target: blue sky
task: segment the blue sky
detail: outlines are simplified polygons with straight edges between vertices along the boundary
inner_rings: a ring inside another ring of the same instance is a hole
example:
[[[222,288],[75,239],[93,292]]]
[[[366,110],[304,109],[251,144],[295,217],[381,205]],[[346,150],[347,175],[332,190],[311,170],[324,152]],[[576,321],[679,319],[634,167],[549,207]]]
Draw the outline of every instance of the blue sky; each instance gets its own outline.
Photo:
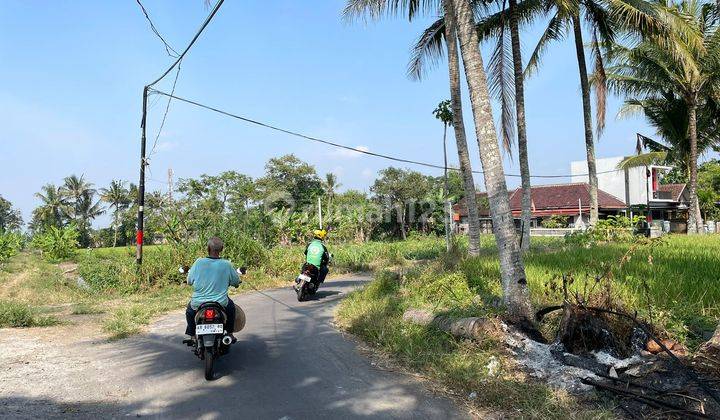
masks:
[[[439,101],[448,98],[447,73],[443,66],[433,70],[423,82],[414,82],[404,76],[410,47],[430,18],[411,23],[394,18],[367,24],[349,24],[340,19],[344,1],[227,1],[183,62],[176,94],[236,113],[337,142],[410,159],[439,163],[442,159],[442,125],[430,114]],[[27,222],[37,202],[33,195],[45,182],[59,183],[69,174],[83,174],[100,188],[116,178],[137,182],[142,86],[160,75],[170,62],[159,40],[154,36],[134,0],[46,2],[4,0],[0,16],[0,194],[20,208]],[[392,163],[375,158],[360,156],[245,124],[175,101],[151,162],[148,188],[163,190],[169,166],[179,178],[230,170],[261,177],[266,160],[290,152],[315,165],[319,173],[336,172],[344,187],[366,190],[378,171]],[[538,174],[566,174],[571,160],[585,159],[577,68],[572,45],[568,42],[551,47],[540,73],[527,82],[526,96],[531,172]],[[202,0],[145,0],[144,4],[163,36],[177,49],[183,49],[208,12]],[[636,131],[654,134],[641,119],[615,120],[619,100],[610,100],[608,128],[596,147],[598,158],[632,153]],[[152,99],[147,134],[151,145],[164,110],[165,99]],[[526,57],[540,30],[540,24],[524,33]],[[474,169],[481,169],[473,135],[470,143]],[[506,160],[506,173],[519,173],[516,157]],[[167,77],[157,88],[169,90],[173,77]],[[469,135],[474,131],[470,114],[465,118]],[[518,180],[509,178],[509,187],[517,186]],[[456,162],[455,148],[448,151]],[[436,175],[441,172],[415,168]]]

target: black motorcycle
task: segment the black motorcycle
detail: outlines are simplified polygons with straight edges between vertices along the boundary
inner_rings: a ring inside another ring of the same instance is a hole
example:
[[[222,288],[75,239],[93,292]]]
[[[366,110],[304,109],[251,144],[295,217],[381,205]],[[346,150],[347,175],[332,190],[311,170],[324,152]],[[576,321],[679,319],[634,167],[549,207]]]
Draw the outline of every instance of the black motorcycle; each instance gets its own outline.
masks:
[[[319,287],[318,272],[318,268],[311,264],[305,263],[302,268],[300,273],[296,278],[293,287],[297,295],[297,300],[300,302],[305,301],[309,295],[314,295],[317,291]]]
[[[194,339],[187,339],[182,342],[191,347],[194,354],[199,358],[204,361],[204,375],[206,380],[212,380],[214,376],[214,363],[217,358],[228,353],[231,345],[235,343],[230,336],[233,331],[227,331],[227,315],[224,307],[220,304],[216,302],[207,302],[200,305],[197,310],[195,316],[196,328],[196,334]],[[238,274],[242,276],[246,273],[246,269],[243,267],[237,270]],[[184,267],[179,270],[186,274],[188,270]]]

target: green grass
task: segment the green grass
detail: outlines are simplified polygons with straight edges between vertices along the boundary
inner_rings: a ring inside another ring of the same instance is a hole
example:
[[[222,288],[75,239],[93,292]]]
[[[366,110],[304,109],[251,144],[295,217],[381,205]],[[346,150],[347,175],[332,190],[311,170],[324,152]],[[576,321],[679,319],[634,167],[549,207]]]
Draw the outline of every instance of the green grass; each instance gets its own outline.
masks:
[[[427,267],[410,271],[402,279],[395,273],[386,271],[378,273],[374,281],[364,289],[353,293],[342,302],[336,317],[339,326],[390,354],[403,365],[415,372],[419,372],[467,395],[474,391],[478,397],[472,402],[483,408],[504,412],[510,417],[551,418],[598,418],[611,417],[608,412],[594,405],[581,405],[575,400],[561,393],[553,392],[544,385],[526,380],[515,373],[496,341],[491,336],[479,343],[456,339],[442,331],[406,323],[401,319],[406,308],[419,306],[440,307],[455,305],[468,315],[478,315],[484,313],[484,309],[473,304],[473,295],[463,277],[455,273],[442,275],[439,263]],[[501,367],[499,372],[490,377],[488,366],[493,359],[499,361]]]
[[[41,315],[38,309],[29,305],[21,303],[0,300],[0,327],[12,327],[16,328],[27,327],[37,327],[54,325],[60,323],[54,316]]]
[[[87,315],[100,314],[105,313],[105,311],[92,304],[83,302],[73,305],[71,313],[73,315]]]
[[[550,390],[543,385],[520,379],[492,337],[478,344],[457,340],[443,332],[402,322],[402,315],[407,308],[424,308],[457,316],[492,316],[501,310],[495,305],[501,298],[499,266],[496,249],[490,237],[484,237],[480,257],[462,258],[463,250],[402,270],[402,275],[388,271],[379,272],[373,282],[364,289],[350,294],[340,305],[336,318],[338,325],[391,355],[402,364],[466,393],[477,391],[475,403],[481,407],[503,411],[512,410],[512,416],[539,418],[586,418],[613,417],[605,408],[594,403],[581,402]],[[720,316],[720,236],[670,236],[654,247],[640,246],[624,263],[619,263],[632,245],[628,243],[612,243],[589,247],[569,246],[558,240],[533,238],[533,249],[524,258],[533,304],[537,307],[561,302],[562,297],[558,290],[548,287],[564,274],[571,274],[575,280],[570,288],[574,291],[584,291],[593,284],[597,275],[609,273],[613,301],[637,312],[645,319],[653,321],[666,335],[694,347],[703,330],[714,329]],[[492,358],[503,361],[500,376],[487,377],[487,365]]]

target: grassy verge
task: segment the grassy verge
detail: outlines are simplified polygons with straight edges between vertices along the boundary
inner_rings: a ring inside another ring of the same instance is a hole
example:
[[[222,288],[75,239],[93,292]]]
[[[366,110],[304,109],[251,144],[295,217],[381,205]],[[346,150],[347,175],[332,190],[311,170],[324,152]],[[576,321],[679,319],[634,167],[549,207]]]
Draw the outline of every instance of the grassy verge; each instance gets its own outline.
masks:
[[[612,417],[609,412],[597,404],[580,401],[527,380],[513,366],[512,360],[504,355],[503,347],[491,337],[480,343],[460,341],[440,331],[403,322],[402,315],[407,308],[424,308],[461,316],[487,316],[496,313],[500,295],[498,262],[492,242],[485,242],[480,257],[462,258],[457,255],[442,255],[436,260],[402,270],[402,274],[386,271],[378,273],[374,281],[364,289],[348,296],[340,305],[336,318],[341,327],[391,355],[404,366],[429,376],[455,389],[478,394],[474,401],[478,406],[505,412],[511,416],[539,418],[585,418]],[[524,259],[533,301],[536,307],[560,302],[561,294],[550,286],[563,274],[571,274],[576,279],[571,288],[579,292],[591,287],[599,273],[609,273],[613,298],[638,311],[646,319],[651,319],[663,329],[666,335],[693,346],[702,330],[714,328],[720,315],[720,288],[715,286],[720,278],[720,236],[699,237],[671,236],[655,247],[641,247],[620,265],[621,260],[632,245],[617,243],[588,247],[567,246],[556,242],[534,241],[533,250]],[[490,368],[497,363],[500,369]]]
[[[59,323],[56,317],[49,315],[42,315],[39,309],[26,304],[8,301],[0,301],[0,328],[5,327],[34,327],[55,325]]]
[[[132,248],[104,248],[79,251],[75,261],[61,266],[44,261],[37,255],[25,252],[15,256],[3,266],[0,276],[0,299],[26,306],[36,313],[51,310],[56,311],[61,305],[63,314],[72,322],[72,315],[104,314],[101,318],[102,328],[113,338],[123,338],[138,332],[155,317],[168,311],[182,308],[189,298],[192,289],[184,285],[185,277],[177,271],[179,266],[191,264],[195,258],[203,255],[203,250],[191,247],[149,246],[145,248],[143,269],[137,273]],[[333,275],[374,269],[378,267],[401,264],[406,261],[437,257],[445,249],[442,238],[429,237],[400,242],[373,242],[362,244],[329,244],[335,258],[332,270]],[[302,262],[304,246],[283,246],[267,250],[250,248],[246,245],[228,249],[227,256],[237,265],[248,265],[248,274],[238,292],[288,285],[288,280],[295,276]],[[28,326],[39,323],[27,322]]]

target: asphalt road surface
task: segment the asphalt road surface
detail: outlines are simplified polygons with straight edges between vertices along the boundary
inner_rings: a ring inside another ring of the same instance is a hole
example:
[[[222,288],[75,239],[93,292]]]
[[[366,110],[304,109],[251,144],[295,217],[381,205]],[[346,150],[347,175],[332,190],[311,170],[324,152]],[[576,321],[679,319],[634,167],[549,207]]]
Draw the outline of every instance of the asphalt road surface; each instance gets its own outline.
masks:
[[[116,342],[99,340],[77,326],[47,328],[40,334],[33,329],[0,331],[0,417],[21,418],[127,418],[131,417],[178,418],[314,419],[383,418],[443,419],[471,417],[466,411],[445,397],[432,393],[412,376],[380,368],[358,352],[356,342],[332,328],[333,310],[345,294],[364,283],[367,278],[348,278],[326,282],[312,301],[299,303],[290,288],[243,294],[233,300],[246,311],[247,323],[231,353],[216,361],[216,379],[209,382],[204,379],[202,362],[183,344],[184,314],[179,311],[169,314],[153,324],[147,333]]]

